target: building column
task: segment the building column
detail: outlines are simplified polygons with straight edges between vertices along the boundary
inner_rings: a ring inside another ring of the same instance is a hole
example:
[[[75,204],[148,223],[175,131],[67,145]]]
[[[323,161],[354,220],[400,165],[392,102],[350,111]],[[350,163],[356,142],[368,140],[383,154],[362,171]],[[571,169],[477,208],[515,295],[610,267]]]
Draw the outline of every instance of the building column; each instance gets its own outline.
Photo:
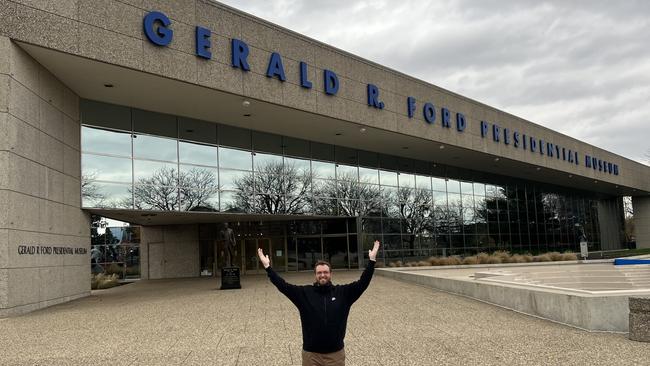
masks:
[[[632,203],[634,218],[634,226],[637,248],[650,248],[650,196],[632,196]]]
[[[20,314],[74,299],[90,294],[90,224],[88,215],[81,210],[79,97],[7,37],[0,37],[0,208],[0,312],[0,317]]]

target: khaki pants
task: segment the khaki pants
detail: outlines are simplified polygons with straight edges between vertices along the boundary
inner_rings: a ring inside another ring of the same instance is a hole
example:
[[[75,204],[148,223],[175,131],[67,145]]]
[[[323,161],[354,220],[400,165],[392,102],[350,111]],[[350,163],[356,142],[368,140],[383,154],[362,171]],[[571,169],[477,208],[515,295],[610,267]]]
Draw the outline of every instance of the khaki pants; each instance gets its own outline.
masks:
[[[341,350],[336,352],[324,354],[322,353],[317,353],[302,351],[302,366],[345,366],[345,353],[344,349]]]

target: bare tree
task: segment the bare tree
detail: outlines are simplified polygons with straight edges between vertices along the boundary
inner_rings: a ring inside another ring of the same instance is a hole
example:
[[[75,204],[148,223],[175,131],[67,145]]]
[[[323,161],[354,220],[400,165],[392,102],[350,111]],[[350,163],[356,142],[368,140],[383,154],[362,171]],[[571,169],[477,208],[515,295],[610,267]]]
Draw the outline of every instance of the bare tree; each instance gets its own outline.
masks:
[[[81,190],[82,200],[86,201],[90,201],[95,206],[101,206],[105,199],[105,195],[100,191],[100,187],[96,184],[95,180],[97,175],[95,172],[90,172],[81,175]]]
[[[430,191],[411,188],[406,187],[398,188],[399,216],[402,220],[402,234],[409,234],[406,236],[410,249],[415,249],[415,239],[425,233],[433,231],[432,222],[432,199]]]
[[[274,214],[300,214],[309,211],[311,190],[311,176],[309,171],[297,169],[294,165],[271,161],[257,166],[257,171],[245,174],[234,182],[236,190],[234,200],[228,209],[234,211],[241,211],[251,213]]]
[[[339,176],[337,181],[331,180],[322,180],[319,185],[314,186],[314,195],[316,198],[314,204],[314,209],[316,213],[326,215],[355,216],[378,216],[381,211],[381,195],[378,186],[358,181],[356,175],[348,174],[344,174]]]
[[[191,210],[198,206],[212,208],[208,200],[216,194],[219,189],[216,176],[211,170],[198,168],[194,168],[180,173],[174,168],[164,167],[154,172],[150,177],[139,179],[136,184],[129,192],[133,194],[136,209],[150,209],[171,211],[180,210]]]

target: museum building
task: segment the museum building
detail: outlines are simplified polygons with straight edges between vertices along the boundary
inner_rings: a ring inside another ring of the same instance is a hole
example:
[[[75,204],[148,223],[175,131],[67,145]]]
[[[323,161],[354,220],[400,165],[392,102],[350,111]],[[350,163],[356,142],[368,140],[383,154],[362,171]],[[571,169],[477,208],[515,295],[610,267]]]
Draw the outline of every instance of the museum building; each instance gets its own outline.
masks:
[[[135,4],[117,1],[31,2],[2,0],[0,8],[0,205],[0,316],[18,314],[89,295],[91,274],[112,268],[142,279],[213,276],[227,263],[229,234],[233,236],[232,262],[245,274],[262,273],[255,252],[259,246],[271,254],[274,269],[281,271],[310,270],[317,259],[329,260],[335,269],[355,269],[364,266],[364,254],[376,238],[382,241],[381,263],[414,261],[431,256],[463,255],[500,250],[531,253],[577,250],[580,240],[587,240],[590,251],[625,248],[623,196],[633,197],[637,247],[650,247],[650,167],[337,49],[219,3],[208,1],[146,1]],[[128,222],[128,228],[98,228],[93,222],[102,217]]]

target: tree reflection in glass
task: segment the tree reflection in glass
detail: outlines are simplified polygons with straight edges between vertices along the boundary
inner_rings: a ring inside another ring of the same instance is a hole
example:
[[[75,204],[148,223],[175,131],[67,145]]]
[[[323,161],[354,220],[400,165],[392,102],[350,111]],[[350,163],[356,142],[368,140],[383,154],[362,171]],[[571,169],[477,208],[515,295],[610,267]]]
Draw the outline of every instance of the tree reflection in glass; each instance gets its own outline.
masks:
[[[132,190],[136,209],[146,209],[172,211],[181,210],[194,210],[200,207],[210,210],[216,210],[209,202],[212,197],[218,193],[218,184],[216,176],[212,170],[195,167],[178,173],[177,169],[165,166],[153,172],[150,176],[138,179]]]
[[[256,165],[256,173],[248,172],[239,176],[234,182],[235,189],[233,205],[245,212],[267,214],[300,214],[308,211],[310,200],[311,183],[312,179],[309,170],[296,168],[293,164],[284,164],[280,161],[271,160]]]

